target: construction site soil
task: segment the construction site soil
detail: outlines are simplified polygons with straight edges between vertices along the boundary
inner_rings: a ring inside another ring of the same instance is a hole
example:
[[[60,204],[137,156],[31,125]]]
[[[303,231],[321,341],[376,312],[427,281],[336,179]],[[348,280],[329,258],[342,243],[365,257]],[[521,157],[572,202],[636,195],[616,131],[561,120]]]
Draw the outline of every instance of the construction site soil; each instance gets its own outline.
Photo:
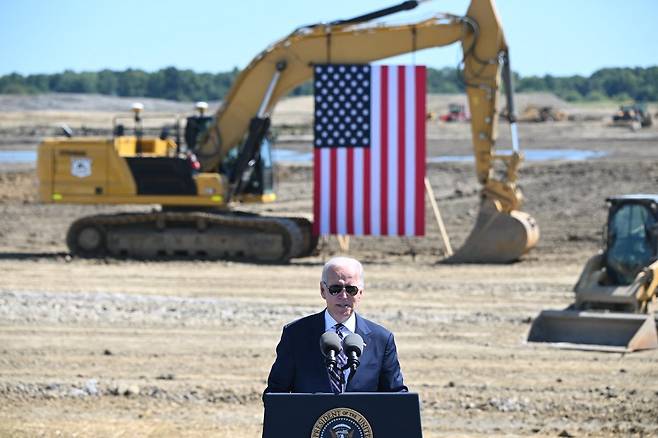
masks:
[[[321,240],[318,254],[283,265],[260,265],[222,261],[174,261],[88,260],[69,257],[63,236],[74,219],[90,214],[154,208],[149,207],[56,205],[39,203],[34,163],[0,163],[0,436],[208,436],[255,437],[261,435],[263,412],[261,397],[283,324],[323,308],[318,286],[322,263],[342,252],[335,238]],[[635,131],[607,126],[614,107],[579,107],[564,105],[572,121],[519,125],[523,150],[599,151],[597,159],[526,161],[518,177],[526,198],[523,209],[535,217],[542,231],[538,246],[519,262],[506,265],[443,265],[444,249],[428,203],[426,236],[417,238],[352,237],[348,253],[366,264],[366,290],[360,312],[393,330],[407,386],[420,395],[424,437],[493,436],[658,436],[658,350],[627,354],[555,349],[523,342],[533,319],[541,309],[566,307],[573,299],[572,288],[586,260],[600,248],[608,195],[656,191],[658,181],[658,128]],[[26,98],[0,97],[0,151],[34,151],[43,136],[54,134],[61,122],[75,129],[109,129],[113,116],[109,98],[52,95]],[[477,214],[479,189],[472,162],[437,162],[428,163],[428,173],[453,246],[458,247],[468,234]],[[311,213],[312,206],[312,169],[309,163],[290,163],[277,165],[278,202],[250,210]],[[309,152],[310,101],[304,98],[282,102],[274,116],[280,148]],[[471,156],[469,123],[428,122],[429,156]],[[432,96],[429,105],[444,111],[452,97]],[[188,105],[169,103],[159,109],[154,101],[152,111],[186,111]],[[499,145],[510,144],[506,125],[502,124]],[[561,104],[551,96],[550,106]]]

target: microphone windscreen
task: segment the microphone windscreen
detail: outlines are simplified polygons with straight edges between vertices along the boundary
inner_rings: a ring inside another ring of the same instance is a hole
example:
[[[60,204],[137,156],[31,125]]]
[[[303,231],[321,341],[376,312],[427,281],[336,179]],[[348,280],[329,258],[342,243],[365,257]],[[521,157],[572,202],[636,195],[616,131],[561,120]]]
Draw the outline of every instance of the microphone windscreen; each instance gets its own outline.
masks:
[[[355,333],[348,334],[343,340],[343,347],[346,353],[354,351],[358,357],[362,354],[364,343],[363,338],[359,335]]]
[[[323,334],[320,339],[320,346],[322,354],[326,356],[331,349],[337,353],[341,351],[341,340],[337,333],[332,331],[328,331]]]

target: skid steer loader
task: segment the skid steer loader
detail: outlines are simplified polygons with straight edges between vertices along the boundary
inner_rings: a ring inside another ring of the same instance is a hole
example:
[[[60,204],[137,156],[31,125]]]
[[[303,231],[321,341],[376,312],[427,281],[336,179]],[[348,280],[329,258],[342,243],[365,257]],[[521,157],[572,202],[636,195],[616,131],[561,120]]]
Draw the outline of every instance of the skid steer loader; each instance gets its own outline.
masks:
[[[574,288],[575,302],[564,310],[546,310],[541,312],[532,324],[527,341],[549,343],[557,347],[593,350],[628,352],[638,350],[658,348],[657,323],[655,319],[658,279],[658,195],[638,195],[615,196],[607,199],[609,206],[605,249],[588,260]]]

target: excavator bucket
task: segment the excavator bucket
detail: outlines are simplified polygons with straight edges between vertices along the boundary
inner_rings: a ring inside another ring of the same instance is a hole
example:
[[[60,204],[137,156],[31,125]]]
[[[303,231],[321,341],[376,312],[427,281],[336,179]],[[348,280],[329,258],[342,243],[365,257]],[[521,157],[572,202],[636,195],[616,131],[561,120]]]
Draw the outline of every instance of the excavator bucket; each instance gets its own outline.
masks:
[[[560,311],[554,310],[545,310],[540,313],[531,326],[527,341],[532,342],[548,343],[559,348],[621,352],[628,352],[658,348],[658,337],[656,323],[652,314],[640,314],[601,312],[592,312],[569,310]]]
[[[446,263],[509,263],[517,260],[525,253],[535,246],[539,238],[539,229],[533,217],[526,213],[514,210],[508,213],[499,210],[493,202],[483,201],[475,225],[465,242],[453,255],[445,260]]]

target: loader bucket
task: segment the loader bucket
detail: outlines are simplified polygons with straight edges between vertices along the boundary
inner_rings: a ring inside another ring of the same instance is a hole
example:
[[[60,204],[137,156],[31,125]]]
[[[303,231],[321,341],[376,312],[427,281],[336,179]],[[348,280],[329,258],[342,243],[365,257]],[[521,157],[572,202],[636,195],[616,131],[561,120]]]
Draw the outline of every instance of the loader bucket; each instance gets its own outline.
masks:
[[[452,256],[446,259],[444,263],[509,263],[517,260],[525,253],[535,246],[539,238],[539,229],[533,217],[526,213],[514,210],[508,213],[500,211],[492,201],[483,201],[475,225],[465,242]]]
[[[633,351],[658,348],[658,338],[656,324],[653,315],[624,313],[546,310],[541,312],[532,324],[527,341],[547,343],[559,348],[606,351],[615,352],[629,352]]]

